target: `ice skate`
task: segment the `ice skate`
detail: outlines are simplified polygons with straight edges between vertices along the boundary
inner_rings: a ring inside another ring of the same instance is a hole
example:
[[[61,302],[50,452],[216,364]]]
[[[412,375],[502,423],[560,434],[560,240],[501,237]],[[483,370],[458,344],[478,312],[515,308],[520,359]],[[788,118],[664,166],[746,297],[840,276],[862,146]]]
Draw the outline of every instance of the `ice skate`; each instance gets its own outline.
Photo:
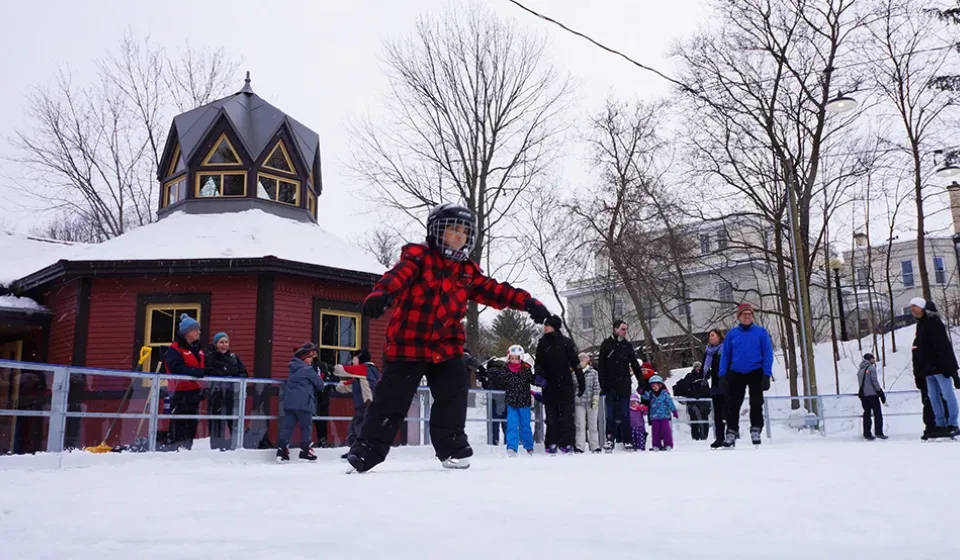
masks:
[[[533,456],[534,454],[534,450],[532,447],[531,449],[527,449],[526,451],[529,456]]]
[[[738,437],[737,433],[728,429],[725,435],[725,437],[722,445],[724,449],[731,449],[735,447]]]
[[[286,448],[278,448],[276,456],[276,461],[279,463],[290,462],[289,450]]]
[[[575,449],[571,446],[564,446],[559,448],[560,453],[564,455],[569,455],[573,453]]]
[[[887,440],[888,438],[889,437],[883,434],[878,434],[877,433],[876,438],[882,440]]]
[[[470,467],[470,457],[458,458],[451,457],[441,462],[443,468],[452,469],[466,469]]]
[[[714,442],[710,444],[710,448],[713,449],[718,449],[723,447],[724,445],[724,440],[721,438],[717,438]]]
[[[866,434],[863,435],[863,436],[866,441],[875,441],[876,439],[872,434],[868,433]]]
[[[613,441],[609,440],[604,444],[603,449],[602,449],[604,453],[612,453],[614,450],[615,445]]]
[[[301,450],[298,456],[299,460],[313,461],[318,460],[316,456],[308,446],[304,446]]]
[[[557,453],[557,447],[556,445],[553,445],[545,447],[545,452],[550,455],[556,455]]]
[[[759,445],[762,443],[761,436],[761,428],[753,427],[751,430],[751,442],[755,445]]]
[[[507,456],[511,458],[514,458],[518,456],[518,454],[517,450],[512,449],[508,449],[507,452]]]
[[[364,473],[368,471],[372,468],[363,458],[358,455],[351,452],[347,454],[347,461],[351,467],[347,472],[347,474],[358,473]]]
[[[673,449],[671,445],[670,447],[669,445],[663,448],[664,451],[671,451]]]

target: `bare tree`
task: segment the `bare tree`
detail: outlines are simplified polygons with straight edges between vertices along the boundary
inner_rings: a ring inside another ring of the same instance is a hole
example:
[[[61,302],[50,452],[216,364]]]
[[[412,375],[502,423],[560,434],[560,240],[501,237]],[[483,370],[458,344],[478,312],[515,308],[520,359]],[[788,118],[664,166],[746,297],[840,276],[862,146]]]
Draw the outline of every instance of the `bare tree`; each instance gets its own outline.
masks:
[[[893,144],[899,146],[910,162],[913,174],[913,197],[916,209],[917,231],[918,270],[924,299],[932,297],[926,258],[924,201],[931,157],[934,151],[943,148],[944,135],[950,132],[943,122],[946,111],[957,104],[960,99],[960,91],[953,87],[957,81],[955,76],[946,76],[958,38],[956,30],[938,23],[936,4],[928,2],[916,2],[904,3],[893,0],[882,0],[879,12],[879,21],[870,27],[872,37],[883,56],[871,65],[874,73],[874,87],[893,108],[902,125],[902,140],[894,137]]]
[[[356,126],[353,171],[371,187],[370,194],[380,205],[422,223],[427,209],[443,201],[461,202],[476,214],[478,226],[477,241],[471,257],[477,262],[484,262],[491,241],[520,195],[536,181],[553,160],[564,121],[559,116],[571,88],[544,56],[544,40],[529,36],[479,4],[474,2],[465,8],[454,7],[441,18],[422,16],[412,36],[385,45],[385,69],[391,89],[385,101],[388,118]],[[479,307],[471,302],[467,314],[467,341],[472,345],[479,333]]]
[[[360,248],[364,250],[376,258],[379,263],[388,269],[395,264],[399,256],[399,249],[402,241],[399,235],[392,231],[382,227],[378,227],[367,233],[363,239],[359,242]]]
[[[27,97],[26,113],[33,120],[30,126],[16,131],[10,142],[18,153],[11,159],[24,169],[20,190],[40,203],[41,207],[54,210],[58,220],[82,221],[84,226],[67,228],[74,233],[83,233],[85,241],[103,241],[154,219],[157,167],[172,109],[171,92],[164,81],[174,74],[184,80],[188,72],[194,73],[193,85],[207,88],[190,94],[201,104],[223,92],[225,82],[238,65],[222,56],[216,59],[216,67],[208,66],[203,54],[188,48],[177,63],[170,63],[161,47],[155,46],[149,39],[137,40],[128,31],[119,42],[118,47],[96,61],[97,76],[89,85],[80,85],[67,68],[60,71],[53,85],[36,87]],[[56,233],[67,231],[55,226],[49,231]]]

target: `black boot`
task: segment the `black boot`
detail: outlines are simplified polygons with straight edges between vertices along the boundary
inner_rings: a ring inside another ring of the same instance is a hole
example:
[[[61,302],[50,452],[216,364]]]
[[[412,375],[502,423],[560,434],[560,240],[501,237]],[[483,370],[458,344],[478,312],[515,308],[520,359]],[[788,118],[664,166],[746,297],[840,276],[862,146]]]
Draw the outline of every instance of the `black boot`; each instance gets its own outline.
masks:
[[[276,455],[278,463],[287,462],[290,460],[289,451],[286,447],[282,447],[277,449],[277,455]]]
[[[316,461],[317,457],[313,453],[309,445],[304,445],[301,449],[298,457],[302,460],[312,461]]]
[[[710,446],[711,449],[718,449],[724,446],[724,440],[719,438],[713,442]]]

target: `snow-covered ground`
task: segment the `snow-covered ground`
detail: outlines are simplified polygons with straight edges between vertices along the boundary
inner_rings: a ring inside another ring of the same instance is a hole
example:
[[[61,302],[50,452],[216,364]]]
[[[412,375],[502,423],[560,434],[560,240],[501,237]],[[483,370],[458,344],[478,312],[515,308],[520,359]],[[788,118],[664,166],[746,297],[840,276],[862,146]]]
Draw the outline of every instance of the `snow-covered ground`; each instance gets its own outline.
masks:
[[[709,451],[702,445],[683,445],[668,453],[506,458],[501,450],[480,446],[471,470],[443,471],[426,448],[400,448],[369,475],[346,475],[335,450],[324,450],[317,464],[275,465],[269,452],[91,455],[3,457],[0,467],[0,537],[4,559],[147,559],[452,558],[801,558],[942,559],[960,556],[960,538],[954,528],[956,500],[960,493],[960,442],[921,443],[912,437],[868,444],[851,438],[815,439],[806,442],[769,440],[758,450]]]

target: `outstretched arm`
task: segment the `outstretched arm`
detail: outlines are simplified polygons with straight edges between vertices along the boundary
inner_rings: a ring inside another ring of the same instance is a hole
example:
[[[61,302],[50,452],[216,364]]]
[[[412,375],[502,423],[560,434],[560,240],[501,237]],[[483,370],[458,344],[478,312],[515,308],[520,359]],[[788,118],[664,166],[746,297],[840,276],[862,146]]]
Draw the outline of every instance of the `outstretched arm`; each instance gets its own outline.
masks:
[[[426,246],[415,244],[405,246],[399,260],[391,269],[386,272],[374,286],[371,295],[378,294],[395,297],[410,286],[420,273],[421,266],[426,250]]]
[[[468,297],[478,303],[498,309],[509,308],[522,311],[526,310],[528,302],[534,299],[529,293],[524,290],[515,288],[508,283],[501,283],[491,278],[484,276],[478,272],[478,279],[470,286]]]

